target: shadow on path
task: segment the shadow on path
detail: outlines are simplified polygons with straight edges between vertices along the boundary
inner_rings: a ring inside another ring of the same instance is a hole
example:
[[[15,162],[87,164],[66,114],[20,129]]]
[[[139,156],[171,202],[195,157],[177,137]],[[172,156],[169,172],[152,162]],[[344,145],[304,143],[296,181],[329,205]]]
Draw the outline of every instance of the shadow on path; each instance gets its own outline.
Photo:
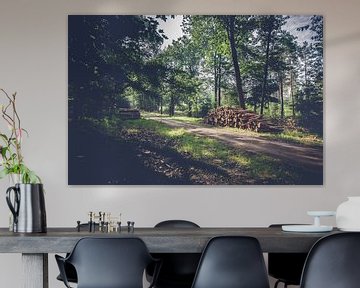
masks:
[[[69,122],[68,165],[68,185],[165,185],[196,184],[215,184],[211,181],[225,182],[222,184],[225,184],[229,181],[230,177],[224,169],[204,162],[185,157],[174,150],[170,148],[158,147],[155,143],[147,142],[141,142],[136,140],[130,141],[119,138],[114,138],[102,133],[86,122]],[[216,180],[212,178],[215,174]]]

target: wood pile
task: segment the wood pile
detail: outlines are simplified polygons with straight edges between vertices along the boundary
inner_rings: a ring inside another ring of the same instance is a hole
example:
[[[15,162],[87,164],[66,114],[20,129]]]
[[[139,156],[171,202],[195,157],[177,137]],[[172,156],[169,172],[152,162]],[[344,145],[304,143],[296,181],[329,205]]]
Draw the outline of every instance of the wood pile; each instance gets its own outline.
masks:
[[[236,128],[249,130],[257,132],[281,132],[282,128],[276,125],[269,120],[260,115],[250,111],[239,108],[224,107],[220,107],[210,111],[204,119],[204,123],[216,126],[227,127],[232,127]]]
[[[136,119],[140,119],[140,111],[136,109],[126,108],[118,108],[118,109],[117,113],[119,117],[123,120]]]

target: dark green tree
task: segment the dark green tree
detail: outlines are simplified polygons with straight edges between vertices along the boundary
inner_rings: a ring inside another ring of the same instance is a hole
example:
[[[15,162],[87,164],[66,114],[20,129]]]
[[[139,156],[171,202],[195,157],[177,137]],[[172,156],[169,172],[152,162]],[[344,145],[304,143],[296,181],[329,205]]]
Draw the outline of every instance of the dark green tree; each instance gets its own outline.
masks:
[[[69,17],[69,42],[69,111],[71,117],[80,118],[85,116],[92,117],[99,117],[113,113],[119,107],[125,107],[130,105],[129,101],[124,96],[125,89],[130,88],[136,91],[147,91],[150,83],[155,82],[156,78],[151,76],[157,73],[157,67],[150,61],[158,52],[164,36],[158,29],[158,21],[155,17],[139,16],[87,16],[75,15]]]
[[[305,43],[301,48],[300,56],[303,68],[303,77],[302,88],[298,90],[296,109],[301,114],[300,123],[317,133],[322,134],[323,132],[323,54],[323,17],[316,15],[311,17],[311,23],[307,26],[298,28],[301,30],[310,30],[312,33],[311,41]]]

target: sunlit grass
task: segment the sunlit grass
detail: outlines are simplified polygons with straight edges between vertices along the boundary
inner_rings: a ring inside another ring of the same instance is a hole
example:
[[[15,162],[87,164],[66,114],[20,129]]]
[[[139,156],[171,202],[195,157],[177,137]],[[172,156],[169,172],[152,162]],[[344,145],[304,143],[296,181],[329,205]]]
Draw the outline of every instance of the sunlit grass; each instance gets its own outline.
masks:
[[[177,129],[171,128],[165,124],[159,122],[154,120],[148,119],[142,119],[138,120],[134,120],[126,121],[124,127],[128,131],[135,130],[143,130],[147,129],[156,133],[161,136],[172,139],[175,139],[177,142],[176,151],[189,154],[193,157],[198,159],[203,158],[207,158],[209,159],[214,157],[224,159],[228,157],[229,150],[225,145],[214,139],[207,137],[202,137],[186,132],[186,130],[182,128]]]
[[[154,120],[142,119],[138,119],[136,120],[131,120],[123,121],[122,126],[121,128],[124,129],[128,130],[131,129],[148,129],[152,131],[162,131],[169,130],[169,128],[163,124],[159,122]]]
[[[230,155],[229,159],[230,159],[239,165],[247,169],[251,177],[256,178],[266,178],[270,179],[275,177],[275,179],[279,177],[283,177],[282,173],[281,164],[277,160],[265,155],[253,154],[237,152],[233,151],[235,154]]]
[[[232,155],[230,156],[230,160],[242,166],[243,166],[247,167],[246,166],[250,165],[251,160],[250,157],[246,157],[246,156],[239,154],[235,154],[237,155]]]
[[[141,117],[145,118],[148,117],[167,117],[167,115],[156,112],[141,111],[141,113],[140,111]]]
[[[296,130],[285,130],[280,133],[264,133],[241,129],[229,127],[222,127],[218,129],[224,129],[231,132],[235,134],[252,137],[262,137],[270,140],[287,142],[292,143],[304,145],[312,145],[319,146],[323,145],[323,139],[318,136],[314,134],[304,132]]]
[[[323,139],[318,136],[317,135],[296,130],[285,130],[285,131],[279,134],[273,135],[268,133],[264,135],[266,138],[277,139],[304,144],[307,145],[322,145],[323,143]]]
[[[272,178],[283,177],[281,170],[281,165],[274,159],[270,157],[263,155],[257,155],[251,158],[250,162],[251,168],[249,172],[252,177],[255,177],[256,175],[261,178]]]
[[[185,129],[181,128],[177,129],[172,129],[168,131],[165,132],[165,135],[173,138],[177,138],[181,137],[186,133]]]
[[[153,117],[157,117],[162,118],[171,119],[182,122],[192,124],[199,124],[203,123],[203,118],[195,117],[191,117],[180,115],[170,116],[166,114],[162,114],[155,112],[141,112],[141,116],[146,119],[146,118]]]
[[[237,128],[227,127],[223,127],[209,126],[215,129],[222,129],[236,134],[241,135],[252,137],[261,137],[276,141],[280,141],[298,144],[305,145],[312,145],[319,146],[323,145],[323,139],[317,135],[307,132],[296,130],[292,130],[286,129],[280,133],[264,133],[241,129]],[[166,115],[161,115],[158,113],[147,113],[143,115],[155,115],[160,116],[163,118],[167,118],[186,123],[193,124],[198,124],[203,125],[203,118],[190,117],[182,116],[176,116],[170,117]]]
[[[198,124],[203,123],[203,118],[190,117],[184,116],[174,116],[170,118],[181,122],[192,124]]]
[[[193,157],[197,159],[203,159],[201,158],[211,159],[216,157],[219,158],[224,159],[224,151],[219,146],[217,141],[213,139],[205,137],[196,136],[189,133],[185,133],[181,138],[178,138],[178,144],[176,148],[180,152],[188,153]]]
[[[181,154],[188,155],[195,159],[208,162],[215,165],[231,167],[237,167],[243,170],[247,175],[253,179],[283,179],[285,174],[287,180],[296,178],[296,172],[280,161],[271,157],[264,155],[246,152],[239,149],[232,148],[217,140],[212,138],[195,135],[188,132],[182,128],[176,129],[168,127],[167,125],[154,120],[141,119],[139,120],[132,120],[124,122],[124,129],[131,131],[141,131],[148,130],[165,138],[175,140],[175,144],[172,148]]]

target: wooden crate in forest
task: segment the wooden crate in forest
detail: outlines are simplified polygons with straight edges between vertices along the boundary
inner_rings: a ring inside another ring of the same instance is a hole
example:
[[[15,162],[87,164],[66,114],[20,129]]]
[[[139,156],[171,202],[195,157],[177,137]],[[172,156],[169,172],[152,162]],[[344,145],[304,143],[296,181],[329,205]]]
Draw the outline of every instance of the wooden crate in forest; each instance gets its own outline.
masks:
[[[118,116],[123,120],[129,120],[136,119],[140,119],[140,111],[138,109],[124,108],[119,108],[117,112]]]

